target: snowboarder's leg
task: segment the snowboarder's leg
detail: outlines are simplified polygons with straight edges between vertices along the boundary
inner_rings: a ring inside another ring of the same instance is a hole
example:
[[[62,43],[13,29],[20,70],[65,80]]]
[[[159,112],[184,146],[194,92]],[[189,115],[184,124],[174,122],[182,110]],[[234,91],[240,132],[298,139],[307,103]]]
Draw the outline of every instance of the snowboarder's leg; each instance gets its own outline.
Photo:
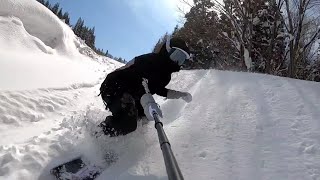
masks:
[[[145,117],[144,110],[141,104],[140,105],[140,100],[136,100],[135,104],[136,102],[136,107],[138,111],[138,118],[140,119]]]
[[[99,127],[101,127],[104,133],[105,134],[111,136],[111,137],[120,135],[124,135],[136,130],[137,127],[138,111],[136,107],[135,101],[131,95],[127,93],[124,93],[121,97],[117,98],[114,98],[111,103],[108,104],[108,107],[112,113],[112,116],[108,116],[105,121],[100,124]]]

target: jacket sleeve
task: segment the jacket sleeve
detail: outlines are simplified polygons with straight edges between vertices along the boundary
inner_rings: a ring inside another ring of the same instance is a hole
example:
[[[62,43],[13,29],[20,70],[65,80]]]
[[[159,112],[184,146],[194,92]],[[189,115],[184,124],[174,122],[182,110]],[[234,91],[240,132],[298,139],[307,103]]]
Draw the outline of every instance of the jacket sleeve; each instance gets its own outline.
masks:
[[[121,73],[119,71],[115,71],[113,72],[108,74],[104,81],[101,85],[100,89],[100,93],[104,95],[108,95],[113,96],[122,91],[124,85],[123,84],[121,78]]]
[[[161,88],[155,93],[158,95],[163,97],[167,97],[167,96],[169,89],[165,88]]]
[[[164,97],[168,97],[167,96],[168,89],[164,87],[167,85],[167,81],[169,82],[171,78],[171,75],[165,76],[161,76],[157,74],[156,70],[160,68],[161,64],[159,65],[160,59],[156,55],[152,54],[146,54],[148,55],[143,55],[135,58],[134,68],[135,70],[135,74],[139,75],[140,77],[140,81],[139,86],[144,90],[143,86],[142,85],[142,78],[145,78],[149,80],[148,86],[151,93],[152,94],[156,94]]]

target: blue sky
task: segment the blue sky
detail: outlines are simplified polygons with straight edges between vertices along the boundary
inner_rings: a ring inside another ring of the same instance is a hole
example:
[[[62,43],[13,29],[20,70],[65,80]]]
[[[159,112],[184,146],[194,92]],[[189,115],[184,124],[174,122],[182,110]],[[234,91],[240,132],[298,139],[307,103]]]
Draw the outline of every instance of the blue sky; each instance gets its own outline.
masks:
[[[95,26],[96,40],[96,46],[105,50],[109,50],[109,53],[115,56],[124,58],[128,61],[138,55],[151,52],[153,47],[160,37],[166,32],[171,32],[181,19],[181,14],[178,13],[177,8],[178,6],[182,6],[179,0],[93,0],[49,0],[52,5],[58,2],[63,9],[64,12],[68,11],[70,15],[72,24],[74,24],[79,17],[81,17],[85,20],[85,24],[90,27]]]

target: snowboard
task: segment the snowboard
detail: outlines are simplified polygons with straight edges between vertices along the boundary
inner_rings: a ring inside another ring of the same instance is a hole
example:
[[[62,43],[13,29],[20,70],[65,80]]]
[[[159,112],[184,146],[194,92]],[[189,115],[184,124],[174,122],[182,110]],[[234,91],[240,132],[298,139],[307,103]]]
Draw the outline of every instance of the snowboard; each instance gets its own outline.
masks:
[[[50,173],[55,176],[58,180],[93,180],[100,175],[104,168],[102,167],[97,166],[93,164],[85,163],[81,156],[76,158],[68,162],[62,164],[52,169],[51,169]]]
[[[93,180],[99,176],[105,169],[111,165],[111,164],[116,162],[118,158],[117,154],[111,151],[105,154],[103,166],[102,164],[98,165],[88,162],[83,156],[79,156],[76,158],[55,167],[50,170],[50,173],[55,176],[58,180]]]

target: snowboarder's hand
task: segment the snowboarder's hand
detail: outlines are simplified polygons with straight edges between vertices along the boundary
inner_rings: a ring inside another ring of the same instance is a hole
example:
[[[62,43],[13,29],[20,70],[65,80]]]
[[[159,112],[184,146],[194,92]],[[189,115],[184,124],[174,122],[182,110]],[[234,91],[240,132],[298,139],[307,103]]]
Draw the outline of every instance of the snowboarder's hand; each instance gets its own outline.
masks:
[[[168,90],[167,97],[169,99],[180,99],[180,98],[187,102],[188,103],[192,101],[192,96],[191,94],[187,92],[183,92],[172,90]]]
[[[149,120],[154,121],[153,113],[155,113],[161,117],[162,119],[163,117],[162,112],[159,105],[156,103],[149,103],[144,110],[145,114]]]
[[[161,117],[161,118],[163,117],[162,112],[159,106],[155,101],[152,95],[148,93],[144,95],[141,98],[140,102],[144,110],[144,112],[149,121],[153,121],[154,119],[153,114],[155,113]]]
[[[184,92],[184,94],[181,98],[188,103],[192,101],[192,95],[190,93],[186,92]]]

